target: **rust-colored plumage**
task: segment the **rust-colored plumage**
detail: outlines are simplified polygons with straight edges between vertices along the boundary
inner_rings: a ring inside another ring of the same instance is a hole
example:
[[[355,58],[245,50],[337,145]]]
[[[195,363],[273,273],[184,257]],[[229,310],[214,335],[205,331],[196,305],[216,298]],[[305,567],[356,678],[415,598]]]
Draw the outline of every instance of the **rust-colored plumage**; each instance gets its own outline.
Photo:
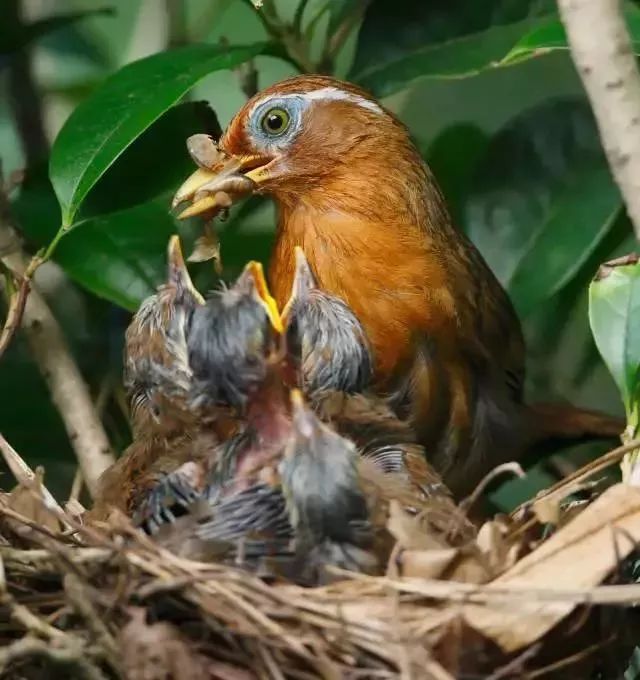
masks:
[[[472,243],[454,227],[435,179],[412,143],[407,128],[366,93],[349,84],[322,76],[300,76],[274,85],[256,95],[238,112],[220,141],[216,160],[190,178],[176,195],[176,202],[192,200],[188,215],[215,211],[215,194],[235,176],[245,178],[241,196],[249,190],[274,196],[278,212],[276,242],[270,265],[270,282],[279,305],[286,303],[294,276],[295,246],[302,246],[320,287],[344,300],[361,320],[373,351],[375,387],[379,393],[394,395],[397,411],[409,416],[430,457],[457,494],[467,493],[484,473],[501,461],[517,457],[528,447],[546,437],[574,438],[575,434],[613,436],[619,431],[620,422],[566,407],[550,428],[541,424],[541,411],[528,409],[523,402],[524,346],[520,325],[508,297]]]

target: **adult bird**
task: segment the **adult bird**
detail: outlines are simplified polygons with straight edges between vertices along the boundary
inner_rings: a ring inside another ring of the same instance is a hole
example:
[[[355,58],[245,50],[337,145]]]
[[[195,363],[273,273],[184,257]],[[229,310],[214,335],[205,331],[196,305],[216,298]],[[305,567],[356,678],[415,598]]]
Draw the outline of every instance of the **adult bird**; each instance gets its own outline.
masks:
[[[380,393],[395,394],[398,410],[409,415],[433,462],[457,494],[467,493],[488,469],[545,439],[575,439],[590,435],[614,436],[622,429],[619,421],[566,406],[540,409],[524,405],[525,349],[520,324],[508,297],[476,248],[453,224],[436,181],[411,140],[407,129],[395,116],[360,88],[328,77],[304,75],[280,82],[253,96],[232,120],[213,154],[191,153],[200,167],[177,192],[173,203],[192,202],[183,215],[214,215],[221,200],[253,192],[273,195],[278,213],[276,241],[270,264],[270,283],[279,305],[285,304],[294,274],[294,247],[302,246],[321,288],[343,299],[361,320],[373,351],[375,388]]]

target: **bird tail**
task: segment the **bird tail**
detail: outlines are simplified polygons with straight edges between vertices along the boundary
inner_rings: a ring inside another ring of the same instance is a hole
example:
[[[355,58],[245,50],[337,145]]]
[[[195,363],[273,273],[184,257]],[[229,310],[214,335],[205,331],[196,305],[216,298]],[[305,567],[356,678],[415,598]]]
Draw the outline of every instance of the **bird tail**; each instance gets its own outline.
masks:
[[[618,417],[612,416],[596,411],[578,408],[569,404],[559,404],[537,403],[529,406],[530,429],[531,435],[530,446],[577,443],[589,439],[613,439],[619,437],[625,428],[625,421]]]

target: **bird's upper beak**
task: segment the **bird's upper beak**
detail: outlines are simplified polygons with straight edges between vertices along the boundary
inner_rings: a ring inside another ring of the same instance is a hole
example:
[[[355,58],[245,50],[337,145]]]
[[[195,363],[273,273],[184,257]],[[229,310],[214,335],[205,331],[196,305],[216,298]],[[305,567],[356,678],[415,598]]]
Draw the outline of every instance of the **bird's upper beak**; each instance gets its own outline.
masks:
[[[258,297],[264,307],[273,329],[280,334],[283,332],[283,325],[276,301],[270,293],[261,262],[251,261],[246,265],[242,276],[251,276],[253,280]]]
[[[285,305],[281,314],[283,325],[286,327],[289,321],[289,317],[293,304],[297,301],[305,298],[309,291],[317,287],[317,283],[303,250],[300,246],[295,246],[295,273],[291,292],[288,300]]]
[[[188,201],[192,204],[179,214],[177,218],[182,219],[206,213],[212,215],[229,206],[233,199],[253,193],[270,175],[269,164],[274,159],[258,155],[230,155],[220,150],[207,135],[194,135],[187,140],[187,147],[192,158],[199,167],[181,186],[173,197],[172,209],[184,202]]]
[[[168,262],[168,282],[176,286],[178,289],[190,292],[200,305],[205,303],[204,299],[193,283],[189,274],[183,255],[179,235],[173,235],[169,240],[167,256]]]

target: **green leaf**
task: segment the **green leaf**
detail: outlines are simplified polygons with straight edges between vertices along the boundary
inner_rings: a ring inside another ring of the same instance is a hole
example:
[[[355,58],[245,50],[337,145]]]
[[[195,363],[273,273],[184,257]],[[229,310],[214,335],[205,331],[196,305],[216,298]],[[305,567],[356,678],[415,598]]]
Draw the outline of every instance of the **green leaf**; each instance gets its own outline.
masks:
[[[44,36],[70,26],[81,20],[91,16],[101,15],[110,16],[115,13],[111,7],[104,7],[82,12],[75,12],[50,16],[25,24],[16,30],[11,21],[4,20],[0,25],[0,53],[8,53],[17,51]]]
[[[79,223],[81,219],[118,211],[147,201],[175,189],[193,170],[193,163],[187,151],[185,141],[191,134],[206,133],[217,139],[221,134],[221,129],[215,114],[206,102],[185,102],[171,108],[158,120],[135,140],[98,181],[82,205],[76,219]],[[154,163],[153,159],[162,158],[162,163]]]
[[[563,24],[556,18],[551,17],[543,21],[518,41],[501,61],[502,65],[511,64],[541,53],[556,50],[569,50],[566,33]],[[640,53],[640,9],[628,3],[624,15],[636,55]]]
[[[105,81],[101,87],[72,113],[55,141],[50,162],[50,177],[62,210],[63,225],[67,228],[72,226],[79,208],[89,192],[106,171],[132,142],[203,77],[213,71],[233,68],[260,53],[263,46],[231,47],[195,45],[154,55],[126,66]]]
[[[509,292],[519,313],[526,317],[576,277],[598,245],[610,230],[621,207],[621,201],[601,150],[596,129],[588,105],[576,100],[561,100],[546,103],[526,112],[512,121],[492,139],[482,159],[477,166],[462,211],[465,229],[487,259],[492,268]]]
[[[609,232],[621,209],[620,193],[611,178],[609,168],[602,164],[577,168],[575,173],[567,179],[567,185],[558,189],[541,223],[518,262],[509,282],[509,292],[522,316],[527,316],[542,303],[561,289],[571,280],[587,261],[604,236]]]
[[[144,297],[152,293],[164,275],[166,245],[171,234],[176,233],[177,228],[167,208],[170,198],[168,194],[131,208],[85,220],[82,229],[74,229],[58,244],[54,259],[74,281],[95,294],[127,309],[134,310]],[[55,236],[59,222],[59,209],[51,186],[42,172],[26,179],[18,198],[14,203],[14,209],[25,236],[36,246],[46,245]]]
[[[637,256],[629,256],[603,264],[589,289],[589,318],[595,342],[621,393],[628,416],[635,414],[633,425],[638,426],[637,413],[640,396],[639,374],[640,370],[640,264]]]
[[[143,203],[107,214],[102,214],[82,220],[82,228],[72,230],[58,245],[53,258],[75,282],[96,295],[132,311],[164,280],[166,271],[166,247],[171,234],[180,233],[187,253],[203,227],[197,219],[189,223],[175,222],[168,209],[171,193],[165,193]],[[250,258],[266,262],[273,240],[273,217],[271,207],[262,201],[252,200],[239,205],[228,222],[220,226],[225,279],[234,278]],[[23,234],[34,248],[49,244],[57,231],[60,213],[58,203],[43,166],[27,176],[12,207],[21,225]],[[194,268],[195,282],[204,291],[209,289],[214,281],[212,267],[207,264]],[[245,228],[251,222],[252,232]]]
[[[413,80],[422,76],[446,78],[470,75],[499,62],[525,34],[529,33],[540,17],[553,10],[554,3],[545,1],[532,3],[527,0],[482,0],[470,3],[465,0],[445,0],[419,3],[407,0],[390,3],[385,0],[374,0],[365,17],[360,33],[351,77],[378,96],[387,96],[405,87]]]

